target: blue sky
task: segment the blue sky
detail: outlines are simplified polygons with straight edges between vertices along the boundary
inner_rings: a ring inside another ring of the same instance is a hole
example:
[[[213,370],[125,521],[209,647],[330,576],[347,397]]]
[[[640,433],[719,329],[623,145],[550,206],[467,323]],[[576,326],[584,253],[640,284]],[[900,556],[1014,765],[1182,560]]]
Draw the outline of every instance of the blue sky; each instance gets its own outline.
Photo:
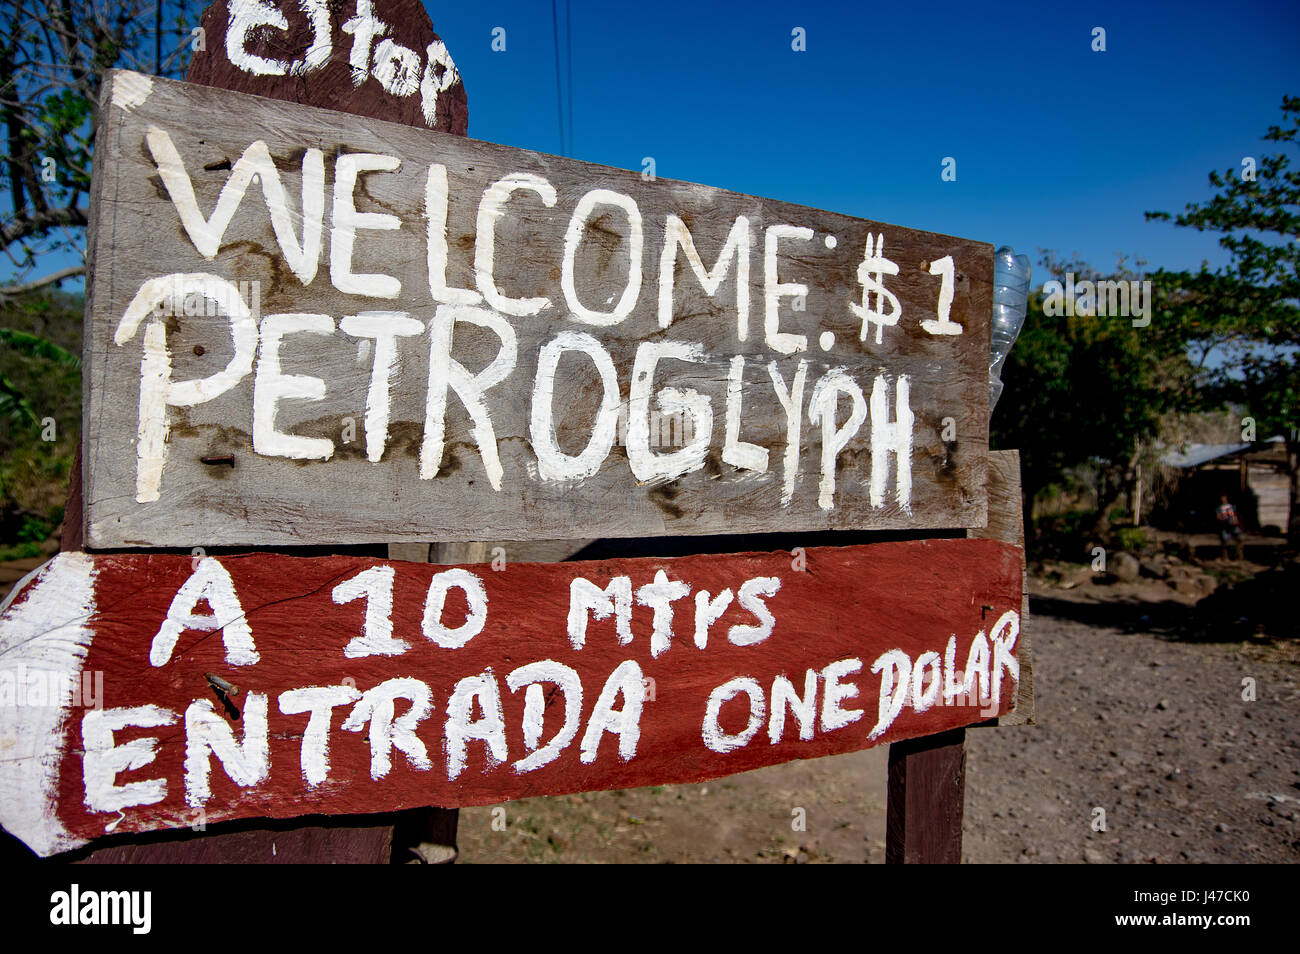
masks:
[[[1180,211],[1187,202],[1210,197],[1207,173],[1277,149],[1259,138],[1279,118],[1283,94],[1300,94],[1300,2],[1017,4],[792,3],[757,0],[626,2],[622,0],[558,0],[561,45],[572,34],[572,96],[562,69],[573,140],[561,150],[552,5],[548,0],[425,3],[464,77],[470,104],[471,137],[638,171],[653,156],[656,174],[1017,248],[1038,264],[1040,247],[1110,270],[1121,252],[1170,269],[1226,262],[1215,236],[1144,221],[1144,210]],[[29,278],[72,263],[72,256],[49,256]],[[955,158],[957,181],[941,181],[943,158]],[[1106,52],[1092,51],[1093,28],[1105,28]],[[792,50],[792,30],[805,30],[806,51]],[[491,49],[496,27],[505,28],[505,52]]]
[[[1078,255],[1098,268],[1109,269],[1122,251],[1174,268],[1225,261],[1214,236],[1143,221],[1144,210],[1176,211],[1211,194],[1206,175],[1268,150],[1260,136],[1279,119],[1283,94],[1300,94],[1300,4],[1293,2],[1020,4],[922,4],[735,2],[620,2],[572,0],[573,140],[566,153],[582,160],[637,170],[652,155],[658,176],[688,180],[897,224],[1013,246],[1037,261],[1040,247]],[[469,95],[471,137],[547,152],[561,152],[551,3],[426,3],[461,72]],[[941,182],[941,161],[956,158],[957,181]],[[1106,52],[1092,52],[1092,29],[1106,29]],[[806,30],[806,52],[791,50],[791,30]],[[493,28],[506,29],[506,51],[491,50]],[[560,38],[565,41],[565,0],[559,0]]]

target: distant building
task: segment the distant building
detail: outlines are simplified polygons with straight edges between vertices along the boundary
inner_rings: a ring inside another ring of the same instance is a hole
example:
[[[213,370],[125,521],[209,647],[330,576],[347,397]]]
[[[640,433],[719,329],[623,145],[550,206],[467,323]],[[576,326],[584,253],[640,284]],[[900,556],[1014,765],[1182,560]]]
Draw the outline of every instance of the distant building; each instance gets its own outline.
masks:
[[[1290,511],[1290,484],[1285,443],[1282,438],[1276,437],[1265,441],[1236,444],[1189,444],[1182,450],[1170,450],[1161,455],[1158,462],[1165,471],[1163,483],[1173,488],[1152,514],[1151,523],[1157,527],[1195,532],[1216,531],[1215,509],[1221,494],[1228,494],[1246,530],[1271,534],[1287,534]]]

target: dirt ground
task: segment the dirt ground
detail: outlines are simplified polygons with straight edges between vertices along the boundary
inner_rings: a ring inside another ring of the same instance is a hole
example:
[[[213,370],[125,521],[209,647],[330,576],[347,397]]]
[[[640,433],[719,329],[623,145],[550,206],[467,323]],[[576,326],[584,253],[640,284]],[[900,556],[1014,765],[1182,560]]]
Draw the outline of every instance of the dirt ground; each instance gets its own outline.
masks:
[[[1300,659],[1294,639],[1266,637],[1218,642],[1213,625],[1206,634],[1206,605],[1162,582],[1142,579],[1130,583],[1031,585],[1031,606],[1038,726],[969,731],[963,860],[971,862],[1300,862]],[[882,748],[849,755],[792,763],[707,783],[539,799],[460,812],[461,863],[560,862],[884,862],[886,751]],[[1264,567],[1210,566],[1224,580],[1247,578]],[[796,830],[802,807],[805,830]],[[1243,606],[1244,615],[1266,608]]]
[[[794,762],[693,785],[675,785],[524,800],[496,808],[462,809],[459,830],[460,863],[554,862],[563,863],[884,862],[886,749],[880,748],[841,756]]]
[[[1065,597],[1036,587],[1039,597],[1031,600],[1039,726],[969,732],[964,858],[974,862],[1296,862],[1300,857],[1300,674],[1293,648],[1264,641],[1239,643],[1191,642],[1152,628],[1178,613],[1179,602],[1151,604],[1140,593]],[[1251,685],[1255,701],[1242,699]]]

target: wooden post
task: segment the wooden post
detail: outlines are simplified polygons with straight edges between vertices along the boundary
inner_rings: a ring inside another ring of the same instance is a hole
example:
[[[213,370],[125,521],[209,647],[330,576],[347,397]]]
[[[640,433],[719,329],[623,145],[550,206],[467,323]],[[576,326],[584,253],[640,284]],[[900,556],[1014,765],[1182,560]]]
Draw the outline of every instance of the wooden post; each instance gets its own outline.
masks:
[[[965,778],[965,729],[956,729],[944,733],[890,744],[888,767],[886,843],[886,864],[961,863]],[[988,527],[968,532],[969,537],[996,540],[1024,547],[1018,451],[1002,451],[989,453]],[[1016,707],[1011,713],[979,725],[1034,725],[1033,671],[1029,635],[1027,577],[1022,577],[1021,624],[1017,647],[1020,669]]]
[[[965,728],[892,744],[889,749],[886,839],[886,864],[958,864],[961,858],[965,779]]]
[[[454,864],[458,857],[458,833],[459,809],[434,807],[425,809],[415,809],[402,813],[393,830],[393,863],[408,863],[415,859],[427,864]],[[482,562],[487,546],[480,544],[428,544],[395,543],[388,546],[388,554],[391,559],[447,564],[466,562]]]
[[[392,862],[396,864],[407,863],[417,860],[426,864],[454,864],[458,857],[458,832],[459,810],[452,808],[412,809],[399,814],[393,829],[392,848]]]

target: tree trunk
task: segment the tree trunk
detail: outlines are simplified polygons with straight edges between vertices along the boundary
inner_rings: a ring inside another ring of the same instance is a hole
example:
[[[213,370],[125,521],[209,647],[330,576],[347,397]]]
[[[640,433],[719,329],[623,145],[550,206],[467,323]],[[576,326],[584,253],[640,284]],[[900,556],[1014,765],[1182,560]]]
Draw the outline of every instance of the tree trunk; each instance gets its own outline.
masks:
[[[1300,432],[1292,431],[1287,437],[1287,465],[1289,473],[1289,507],[1287,535],[1290,546],[1300,545]]]
[[[1104,466],[1099,468],[1097,514],[1092,530],[1093,536],[1100,537],[1108,534],[1111,528],[1110,512],[1131,488],[1141,449],[1136,447],[1125,465],[1115,468]],[[1110,480],[1112,469],[1119,471],[1115,478]]]
[[[1099,492],[1098,510],[1096,518],[1092,528],[1092,536],[1101,537],[1107,535],[1111,529],[1110,512],[1124,495],[1127,486],[1122,482],[1116,482],[1109,485],[1103,494]]]

